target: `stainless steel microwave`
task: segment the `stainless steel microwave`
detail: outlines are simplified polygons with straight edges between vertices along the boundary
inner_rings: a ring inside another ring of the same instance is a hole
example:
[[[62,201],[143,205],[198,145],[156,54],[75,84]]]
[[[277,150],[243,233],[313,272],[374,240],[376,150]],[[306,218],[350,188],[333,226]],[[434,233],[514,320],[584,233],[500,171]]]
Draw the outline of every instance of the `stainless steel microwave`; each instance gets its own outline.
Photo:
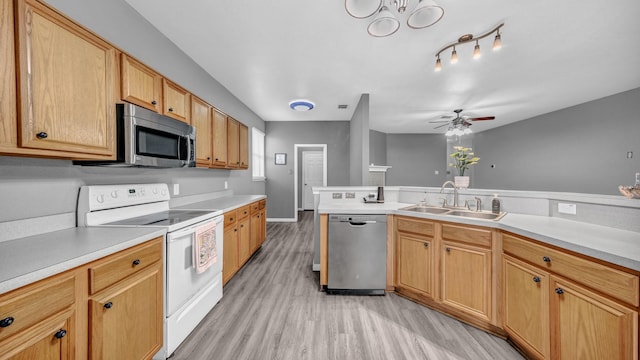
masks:
[[[166,168],[181,167],[195,167],[195,130],[193,126],[135,105],[128,104],[116,104],[117,159],[110,161],[75,161],[74,163],[84,165],[138,166],[147,167],[162,167]]]

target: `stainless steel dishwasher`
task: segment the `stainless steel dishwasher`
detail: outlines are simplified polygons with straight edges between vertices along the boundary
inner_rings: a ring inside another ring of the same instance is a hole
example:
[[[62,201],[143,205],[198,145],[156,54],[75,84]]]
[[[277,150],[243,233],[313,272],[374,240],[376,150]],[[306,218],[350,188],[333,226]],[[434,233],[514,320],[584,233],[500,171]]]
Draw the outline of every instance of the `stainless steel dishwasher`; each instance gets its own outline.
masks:
[[[327,294],[383,295],[386,285],[386,215],[370,215],[330,214],[328,228],[328,277]]]

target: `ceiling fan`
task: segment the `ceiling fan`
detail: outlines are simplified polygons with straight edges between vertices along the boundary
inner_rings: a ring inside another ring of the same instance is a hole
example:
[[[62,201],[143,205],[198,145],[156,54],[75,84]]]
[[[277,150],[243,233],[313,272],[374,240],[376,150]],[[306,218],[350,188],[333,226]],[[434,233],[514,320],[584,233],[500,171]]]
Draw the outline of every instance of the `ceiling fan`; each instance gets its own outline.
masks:
[[[434,130],[449,125],[447,132],[444,134],[447,136],[468,134],[472,132],[469,127],[473,124],[470,122],[479,121],[494,120],[496,116],[476,117],[471,117],[463,115],[461,117],[460,113],[464,110],[462,109],[455,109],[454,111],[456,114],[454,119],[451,119],[452,115],[444,115],[440,118],[447,120],[439,120],[429,121],[429,123],[442,123],[444,124],[434,127]]]

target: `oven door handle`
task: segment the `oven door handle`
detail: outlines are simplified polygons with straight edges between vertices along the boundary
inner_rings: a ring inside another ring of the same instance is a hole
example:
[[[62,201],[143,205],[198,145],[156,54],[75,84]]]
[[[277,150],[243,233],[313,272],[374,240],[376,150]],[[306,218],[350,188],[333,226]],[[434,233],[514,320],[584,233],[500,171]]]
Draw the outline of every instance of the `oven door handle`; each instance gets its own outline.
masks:
[[[197,228],[203,225],[207,224],[211,222],[216,222],[216,229],[222,225],[222,221],[220,216],[220,218],[216,218],[210,219],[188,227],[187,228],[174,231],[167,234],[169,242],[174,241],[176,239],[184,237],[186,235],[195,234]]]

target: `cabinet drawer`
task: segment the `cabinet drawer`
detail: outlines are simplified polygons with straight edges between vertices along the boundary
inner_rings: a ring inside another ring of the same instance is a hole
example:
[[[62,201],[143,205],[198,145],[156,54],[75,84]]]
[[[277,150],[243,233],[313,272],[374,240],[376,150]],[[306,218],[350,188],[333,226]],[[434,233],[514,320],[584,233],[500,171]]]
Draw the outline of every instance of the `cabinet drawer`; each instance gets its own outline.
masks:
[[[225,228],[229,226],[235,225],[237,218],[237,210],[230,210],[232,211],[225,212],[224,215],[224,226]]]
[[[639,306],[639,280],[638,276],[624,272],[608,266],[541,245],[507,234],[503,234],[503,251],[513,255],[564,277],[581,283],[594,289],[635,306]]]
[[[418,219],[399,217],[397,217],[397,231],[411,233],[433,237],[434,235],[434,222]]]
[[[161,261],[163,252],[162,247],[162,238],[160,237],[138,246],[110,256],[103,260],[100,260],[89,267],[89,284],[90,294],[94,294],[137,272],[158,261]]]
[[[259,209],[261,210],[265,208],[266,206],[266,199],[263,199],[259,201]]]
[[[449,224],[442,224],[442,238],[445,240],[452,240],[490,248],[492,243],[492,231],[490,230],[475,228],[471,228],[467,226],[461,226]]]
[[[259,201],[253,202],[255,203],[250,204],[251,209],[251,213],[253,214],[257,212],[261,209]]]
[[[249,215],[251,211],[252,205],[247,205],[237,209],[237,214],[238,220],[242,219],[248,216],[250,216]]]
[[[0,340],[6,339],[10,336],[35,324],[42,322],[51,316],[73,305],[75,301],[75,277],[72,273],[46,279],[31,285],[26,286],[15,291],[0,296]]]

